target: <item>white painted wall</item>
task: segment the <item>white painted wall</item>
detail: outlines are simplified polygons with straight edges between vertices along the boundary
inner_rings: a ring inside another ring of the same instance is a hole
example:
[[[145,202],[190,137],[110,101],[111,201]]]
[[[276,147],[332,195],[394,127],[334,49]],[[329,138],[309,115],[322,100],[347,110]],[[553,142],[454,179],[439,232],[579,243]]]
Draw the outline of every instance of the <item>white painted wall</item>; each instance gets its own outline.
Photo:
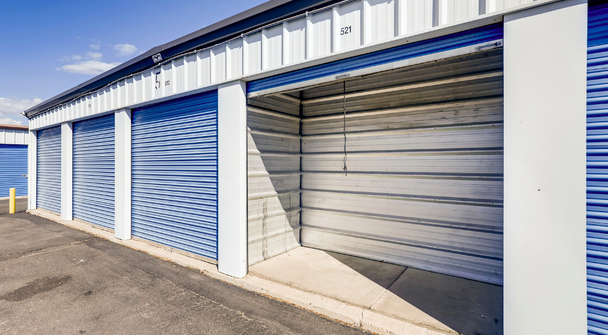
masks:
[[[132,126],[131,118],[132,114],[130,109],[123,109],[115,112],[115,236],[120,239],[131,239],[131,137]]]
[[[28,142],[29,142],[28,149],[28,210],[32,210],[36,209],[36,205],[37,171],[37,138],[36,131],[29,131],[27,136],[29,137]]]
[[[540,7],[505,17],[504,54],[505,88],[504,245],[504,333],[508,335],[543,334],[586,334],[586,147],[586,65],[587,1],[571,0]]]
[[[247,275],[247,119],[246,85],[244,81],[235,81],[218,87],[218,170],[219,174],[218,209],[218,271],[239,278]]]
[[[62,220],[73,220],[72,204],[73,188],[72,190],[73,178],[73,122],[61,123],[61,216]]]

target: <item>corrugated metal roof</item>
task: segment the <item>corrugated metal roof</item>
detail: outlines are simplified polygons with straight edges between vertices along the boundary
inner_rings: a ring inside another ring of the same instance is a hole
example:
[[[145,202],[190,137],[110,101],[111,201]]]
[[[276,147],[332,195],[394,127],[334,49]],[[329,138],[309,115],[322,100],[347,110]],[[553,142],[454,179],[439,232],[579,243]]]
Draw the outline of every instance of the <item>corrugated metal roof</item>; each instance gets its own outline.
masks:
[[[170,42],[151,49],[145,53],[126,62],[50,99],[43,102],[23,112],[26,117],[30,118],[50,108],[68,101],[82,94],[104,86],[120,78],[153,66],[152,56],[160,53],[164,60],[195,49],[213,45],[243,33],[282,19],[337,2],[340,0],[270,0],[260,5],[221,21]]]

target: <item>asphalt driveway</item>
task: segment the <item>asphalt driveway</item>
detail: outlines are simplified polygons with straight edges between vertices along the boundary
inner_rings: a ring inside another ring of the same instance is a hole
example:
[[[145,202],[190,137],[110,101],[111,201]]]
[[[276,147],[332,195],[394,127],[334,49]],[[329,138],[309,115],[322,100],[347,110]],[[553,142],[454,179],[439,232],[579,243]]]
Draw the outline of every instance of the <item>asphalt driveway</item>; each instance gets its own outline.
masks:
[[[279,301],[273,300],[208,277],[200,273],[42,218],[23,213],[0,215],[0,334],[362,334],[363,332]]]

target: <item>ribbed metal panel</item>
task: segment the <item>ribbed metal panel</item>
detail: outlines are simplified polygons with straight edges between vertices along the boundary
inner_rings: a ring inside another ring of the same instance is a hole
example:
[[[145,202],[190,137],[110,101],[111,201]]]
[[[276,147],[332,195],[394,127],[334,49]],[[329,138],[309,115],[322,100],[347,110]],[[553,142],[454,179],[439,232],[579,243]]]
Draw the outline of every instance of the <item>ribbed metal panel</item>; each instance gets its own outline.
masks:
[[[0,125],[0,144],[26,145],[28,145],[29,134],[29,130],[12,129],[2,128]]]
[[[37,181],[36,185],[37,189],[37,208],[42,208],[57,213],[61,213],[61,126],[37,131]]]
[[[350,58],[305,69],[291,72],[276,76],[248,82],[247,86],[248,92],[253,92],[303,81],[347,72],[367,67],[384,64],[397,61],[463,47],[486,42],[498,40],[503,38],[503,27],[501,23],[470,30],[410,44]]]
[[[302,154],[301,205],[301,239],[302,245],[364,257],[502,285],[503,243],[503,99],[502,49],[448,60],[415,66],[301,91],[301,150]]]
[[[74,123],[73,128],[73,217],[90,223],[108,228],[114,229],[115,207],[115,199],[114,195],[115,183],[115,129],[114,114]]]
[[[134,110],[132,129],[132,235],[177,249],[217,260],[217,232],[218,226],[217,205],[218,160],[217,121],[217,90]]]
[[[28,145],[16,145],[0,144],[0,198],[7,197],[9,196],[9,188],[16,188],[16,196],[25,196],[29,193],[27,188],[28,184],[27,176],[28,172]]]
[[[587,120],[587,267],[588,289],[588,326],[589,334],[608,334],[608,4],[599,5],[589,2],[588,31]]]
[[[250,99],[250,105],[248,109],[248,126],[249,130],[248,145],[248,250],[249,264],[254,264],[292,249],[299,246],[300,234],[300,118],[290,114],[299,114],[299,99],[282,95],[277,97]],[[260,108],[253,105],[266,106],[273,109]]]

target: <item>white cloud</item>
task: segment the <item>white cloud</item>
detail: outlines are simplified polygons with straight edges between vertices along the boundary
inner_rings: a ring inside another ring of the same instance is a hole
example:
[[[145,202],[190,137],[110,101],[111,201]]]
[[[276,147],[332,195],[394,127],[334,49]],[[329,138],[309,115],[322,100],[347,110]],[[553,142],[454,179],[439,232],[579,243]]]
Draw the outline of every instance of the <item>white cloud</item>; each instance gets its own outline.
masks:
[[[84,58],[80,55],[74,55],[72,56],[65,56],[58,60],[62,62],[66,62],[79,61],[83,59]]]
[[[92,59],[94,60],[88,60],[69,65],[65,65],[61,67],[64,71],[72,73],[84,74],[89,75],[95,75],[100,74],[120,64],[119,62],[107,63],[98,60]]]
[[[136,46],[126,43],[124,44],[118,44],[114,46],[114,50],[118,51],[117,56],[127,56],[135,53],[139,50]]]
[[[7,98],[0,97],[0,124],[22,125],[27,120],[21,114],[21,112],[42,102],[42,99],[37,98],[31,99],[20,99],[22,100]]]
[[[94,50],[99,50],[101,46],[100,44],[92,44],[91,43],[90,48]]]
[[[98,52],[87,52],[87,58],[92,59],[101,59],[103,56],[103,54]]]

